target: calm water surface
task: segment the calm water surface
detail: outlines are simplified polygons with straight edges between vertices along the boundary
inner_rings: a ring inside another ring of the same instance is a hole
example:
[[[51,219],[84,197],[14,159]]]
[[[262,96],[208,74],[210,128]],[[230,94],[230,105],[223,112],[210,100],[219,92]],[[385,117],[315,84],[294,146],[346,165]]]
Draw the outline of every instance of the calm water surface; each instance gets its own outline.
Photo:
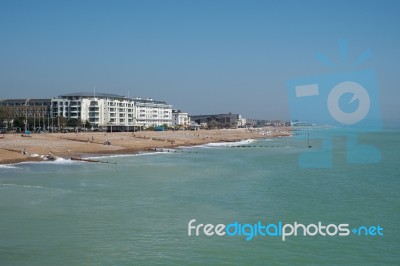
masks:
[[[400,265],[399,243],[400,201],[399,197],[400,181],[400,133],[396,130],[387,130],[361,137],[361,141],[374,145],[382,151],[382,161],[377,164],[348,165],[345,159],[345,138],[335,138],[333,167],[328,169],[300,169],[297,163],[298,155],[307,150],[305,142],[290,138],[278,138],[247,143],[250,147],[209,146],[183,149],[176,152],[103,158],[116,164],[94,164],[64,161],[49,163],[31,163],[0,167],[0,265],[213,265],[217,264],[258,265]],[[363,237],[351,235],[347,237],[290,237],[284,242],[278,237],[257,237],[247,242],[243,236],[231,237],[188,237],[187,226],[190,219],[196,219],[198,223],[255,223],[259,221],[275,223],[279,221],[286,223],[347,223],[355,225],[381,225],[384,229],[384,237]]]

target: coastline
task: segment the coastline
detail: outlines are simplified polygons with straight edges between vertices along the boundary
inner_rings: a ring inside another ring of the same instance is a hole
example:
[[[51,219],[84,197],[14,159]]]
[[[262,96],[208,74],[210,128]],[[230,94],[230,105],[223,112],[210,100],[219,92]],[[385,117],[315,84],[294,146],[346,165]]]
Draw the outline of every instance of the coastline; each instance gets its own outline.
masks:
[[[290,128],[284,127],[279,128],[234,129],[186,131],[181,130],[177,131],[151,131],[129,132],[91,132],[69,133],[55,133],[33,134],[28,137],[24,137],[20,134],[5,134],[0,140],[0,164],[12,164],[24,162],[34,162],[43,161],[43,157],[51,152],[54,156],[66,159],[71,159],[71,157],[84,158],[96,156],[135,154],[142,152],[148,152],[157,149],[175,148],[185,146],[197,146],[211,143],[230,142],[236,142],[248,139],[253,139],[270,138],[290,135]],[[110,145],[105,145],[106,140],[110,142]],[[22,154],[25,149],[26,155]]]

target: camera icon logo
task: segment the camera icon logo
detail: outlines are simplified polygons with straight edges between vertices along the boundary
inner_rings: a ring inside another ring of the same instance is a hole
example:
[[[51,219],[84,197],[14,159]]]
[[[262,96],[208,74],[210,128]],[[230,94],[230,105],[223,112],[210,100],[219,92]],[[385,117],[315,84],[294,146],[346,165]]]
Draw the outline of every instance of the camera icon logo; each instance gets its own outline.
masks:
[[[347,82],[342,82],[335,86],[331,91],[328,96],[327,106],[330,114],[337,122],[348,125],[351,124],[355,124],[361,121],[368,114],[370,107],[370,100],[369,95],[365,88],[356,82],[346,81]],[[341,108],[339,102],[340,98],[347,93],[351,93],[353,96],[350,102],[351,105],[355,100],[359,100],[360,102],[357,109],[351,113],[344,112]]]
[[[299,157],[299,167],[304,168],[331,168],[333,163],[333,138],[338,137],[346,137],[346,146],[345,150],[347,163],[353,164],[368,163],[378,163],[381,159],[380,151],[373,146],[359,143],[358,137],[363,134],[380,131],[382,126],[380,116],[375,72],[369,69],[365,70],[293,79],[287,82],[291,120],[298,122],[292,123],[293,130],[300,134],[294,136],[303,142],[306,138],[319,145],[309,145]],[[365,55],[361,56],[365,59]]]

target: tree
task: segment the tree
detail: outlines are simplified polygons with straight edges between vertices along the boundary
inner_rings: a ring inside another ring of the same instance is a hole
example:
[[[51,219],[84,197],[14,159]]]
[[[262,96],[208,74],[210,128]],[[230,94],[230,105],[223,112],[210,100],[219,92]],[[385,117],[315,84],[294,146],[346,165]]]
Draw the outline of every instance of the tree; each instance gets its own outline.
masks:
[[[67,126],[71,127],[75,127],[73,128],[81,126],[81,120],[74,118],[70,119],[69,119],[67,123]]]
[[[91,126],[92,126],[88,120],[86,120],[83,124],[84,127],[87,128],[91,128]]]
[[[0,126],[4,126],[2,125],[8,126],[8,125],[12,119],[12,113],[10,109],[6,107],[0,107]]]
[[[154,131],[155,127],[154,125],[151,125],[145,129],[148,131]]]
[[[28,117],[27,122],[28,126],[27,124],[27,129],[29,130],[33,130],[33,131],[35,130],[34,126],[35,124],[34,120],[36,119],[32,117]]]
[[[65,117],[59,116],[57,118],[56,116],[55,123],[56,125],[60,127],[65,127],[67,124],[67,119]]]
[[[13,125],[14,127],[24,129],[25,127],[25,118],[23,117],[17,117],[19,118],[15,118],[13,121]]]
[[[207,123],[208,127],[208,129],[214,129],[218,128],[219,124],[220,123],[215,120],[212,120]]]

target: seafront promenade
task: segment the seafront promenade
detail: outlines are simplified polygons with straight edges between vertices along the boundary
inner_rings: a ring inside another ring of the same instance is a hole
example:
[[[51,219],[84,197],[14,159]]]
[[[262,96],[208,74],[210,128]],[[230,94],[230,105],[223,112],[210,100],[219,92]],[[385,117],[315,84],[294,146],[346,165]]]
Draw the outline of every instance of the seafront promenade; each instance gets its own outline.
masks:
[[[96,155],[119,154],[129,154],[148,151],[156,149],[172,148],[182,146],[191,146],[200,145],[208,143],[227,142],[231,142],[249,139],[265,138],[279,136],[286,136],[290,135],[290,128],[258,128],[256,129],[230,129],[186,131],[181,130],[177,131],[164,131],[158,132],[154,131],[126,132],[91,132],[69,133],[52,133],[32,134],[28,136],[24,136],[20,134],[5,134],[0,137],[0,164],[6,164],[30,161],[42,161],[44,156],[50,153],[57,157],[68,159],[72,157],[84,157]]]

